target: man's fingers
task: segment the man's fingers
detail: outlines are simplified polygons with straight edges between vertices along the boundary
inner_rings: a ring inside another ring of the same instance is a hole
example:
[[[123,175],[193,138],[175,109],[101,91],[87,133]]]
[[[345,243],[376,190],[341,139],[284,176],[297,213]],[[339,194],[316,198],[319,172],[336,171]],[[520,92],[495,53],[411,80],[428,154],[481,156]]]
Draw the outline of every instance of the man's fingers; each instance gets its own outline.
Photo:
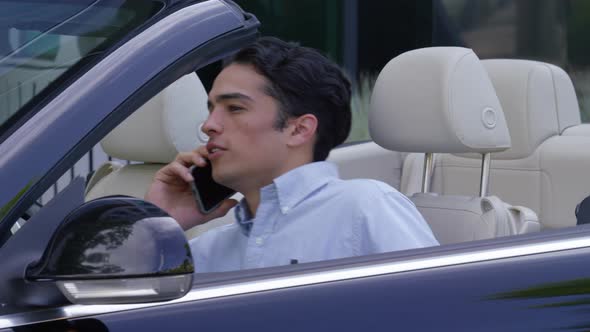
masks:
[[[208,156],[208,152],[205,146],[201,146],[196,149],[190,152],[182,152],[176,155],[175,161],[187,167],[194,165],[200,166],[202,167],[206,166],[206,159]]]
[[[206,160],[208,157],[208,152],[205,145],[202,145],[193,151],[192,156],[192,161],[194,164],[202,167],[206,166]]]
[[[206,159],[196,154],[192,156],[192,163],[197,166],[200,167],[204,167],[208,164],[207,163]]]
[[[157,173],[156,178],[165,183],[174,183],[181,179],[188,183],[188,182],[195,181],[190,171],[190,166],[195,165],[198,167],[204,167],[207,165],[206,158],[208,155],[208,151],[204,145],[190,152],[182,152],[177,155],[174,161],[163,168]]]
[[[193,164],[193,152],[180,152],[176,157],[174,161],[179,163],[184,166],[189,167]]]
[[[160,180],[167,183],[173,182],[174,180],[178,180],[178,177],[182,179],[186,182],[190,182],[194,180],[190,172],[188,167],[177,161],[174,161],[163,168],[159,171],[160,175]]]

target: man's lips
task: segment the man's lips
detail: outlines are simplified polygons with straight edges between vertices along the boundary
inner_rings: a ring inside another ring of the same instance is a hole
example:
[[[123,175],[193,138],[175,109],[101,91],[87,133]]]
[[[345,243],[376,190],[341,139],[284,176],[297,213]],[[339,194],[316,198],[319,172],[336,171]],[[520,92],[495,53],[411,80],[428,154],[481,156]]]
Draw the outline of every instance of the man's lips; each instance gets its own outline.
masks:
[[[226,149],[223,147],[214,143],[209,142],[206,147],[209,155],[209,159],[212,159],[217,157],[221,155]]]

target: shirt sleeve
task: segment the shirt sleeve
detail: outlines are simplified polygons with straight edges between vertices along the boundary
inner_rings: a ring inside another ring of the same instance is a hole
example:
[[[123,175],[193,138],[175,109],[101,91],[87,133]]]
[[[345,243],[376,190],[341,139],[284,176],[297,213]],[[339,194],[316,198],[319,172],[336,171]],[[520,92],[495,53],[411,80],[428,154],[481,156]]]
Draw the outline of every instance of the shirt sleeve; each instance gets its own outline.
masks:
[[[361,254],[372,254],[439,245],[429,226],[412,202],[407,197],[385,184],[377,183],[377,190],[372,190],[365,195],[359,206],[357,220],[359,224],[357,228]]]

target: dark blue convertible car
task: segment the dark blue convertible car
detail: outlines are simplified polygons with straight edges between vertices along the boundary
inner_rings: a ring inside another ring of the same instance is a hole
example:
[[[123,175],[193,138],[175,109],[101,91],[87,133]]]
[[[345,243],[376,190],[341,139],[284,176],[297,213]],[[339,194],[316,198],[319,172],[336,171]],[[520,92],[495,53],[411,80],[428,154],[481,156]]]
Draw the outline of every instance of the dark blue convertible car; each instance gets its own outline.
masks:
[[[171,217],[142,199],[155,171],[174,158],[177,152],[191,149],[205,141],[198,128],[207,115],[206,90],[222,59],[258,38],[259,20],[229,0],[63,1],[0,1],[0,331],[219,331],[241,330],[264,331],[586,331],[590,330],[590,230],[576,216],[576,206],[590,194],[590,128],[581,123],[575,91],[567,74],[556,66],[530,60],[479,60],[467,49],[433,49],[405,54],[414,79],[402,70],[396,73],[404,80],[400,88],[417,87],[415,104],[433,100],[426,85],[462,84],[468,93],[452,91],[453,100],[474,98],[473,89],[493,88],[502,107],[490,104],[478,111],[475,123],[491,130],[506,126],[507,145],[481,156],[455,150],[394,148],[381,143],[382,139],[335,148],[329,159],[339,165],[343,178],[372,178],[384,181],[411,197],[439,239],[440,246],[343,259],[219,273],[200,273],[191,258],[188,239],[228,221],[226,217],[184,232]],[[459,84],[446,76],[424,71],[424,63],[447,66],[459,53],[474,60]],[[469,117],[441,117],[455,121],[455,128],[477,135]],[[437,130],[407,127],[424,137],[435,136]],[[441,124],[431,119],[420,119],[429,126]],[[390,95],[409,100],[408,93],[394,93]],[[439,107],[444,111],[455,111],[451,103]],[[388,89],[378,79],[376,88]]]

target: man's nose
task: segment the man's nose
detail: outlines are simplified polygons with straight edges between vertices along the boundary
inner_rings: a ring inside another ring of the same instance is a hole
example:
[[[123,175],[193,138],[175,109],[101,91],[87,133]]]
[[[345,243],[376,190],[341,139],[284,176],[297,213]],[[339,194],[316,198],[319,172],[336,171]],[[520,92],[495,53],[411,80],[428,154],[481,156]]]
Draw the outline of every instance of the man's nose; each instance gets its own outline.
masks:
[[[221,125],[221,121],[215,113],[216,112],[211,112],[205,121],[201,126],[201,131],[208,136],[211,137],[216,134],[220,134],[223,130],[223,126]]]

